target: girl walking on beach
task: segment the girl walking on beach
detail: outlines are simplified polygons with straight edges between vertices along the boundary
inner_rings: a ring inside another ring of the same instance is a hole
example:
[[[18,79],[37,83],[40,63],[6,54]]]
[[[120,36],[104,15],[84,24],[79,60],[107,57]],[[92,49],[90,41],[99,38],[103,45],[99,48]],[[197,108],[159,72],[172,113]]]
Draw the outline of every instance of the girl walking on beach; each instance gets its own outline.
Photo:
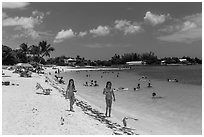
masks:
[[[105,115],[107,116],[108,110],[109,112],[109,117],[111,117],[111,112],[112,100],[112,96],[114,101],[115,101],[115,97],[112,87],[111,89],[112,84],[109,80],[106,84],[106,86],[103,91],[104,96],[105,94],[106,106],[106,111]]]
[[[73,79],[70,79],[67,87],[66,94],[66,99],[69,99],[70,101],[70,111],[73,111],[74,113],[73,106],[73,105],[75,102],[74,92],[76,92],[75,88],[74,81]]]

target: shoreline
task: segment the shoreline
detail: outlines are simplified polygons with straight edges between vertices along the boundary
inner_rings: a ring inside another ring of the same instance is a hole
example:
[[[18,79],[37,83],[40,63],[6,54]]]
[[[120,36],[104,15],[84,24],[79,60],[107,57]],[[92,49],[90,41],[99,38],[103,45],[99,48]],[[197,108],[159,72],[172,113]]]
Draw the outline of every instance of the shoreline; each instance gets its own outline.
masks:
[[[2,86],[3,90],[3,107],[2,124],[3,128],[2,130],[4,135],[11,134],[20,134],[24,135],[37,134],[52,134],[89,135],[93,134],[98,135],[112,134],[121,135],[128,135],[137,134],[130,129],[125,128],[119,124],[111,121],[111,120],[102,115],[104,114],[95,109],[85,101],[78,100],[74,106],[75,110],[75,113],[67,111],[69,107],[68,99],[67,101],[60,92],[61,89],[55,84],[53,79],[48,78],[47,74],[38,75],[33,73],[32,78],[26,78],[20,77],[16,74],[8,70],[4,70],[6,77],[2,77],[3,81],[9,81],[13,85],[6,86]],[[51,89],[51,95],[45,95],[39,94],[43,91],[36,90],[36,82],[39,82],[43,88]],[[13,115],[17,115],[14,118]],[[62,124],[62,118],[64,121]],[[45,81],[48,80],[48,82]]]
[[[151,83],[153,84],[153,88],[149,89],[144,88],[146,82],[141,83],[142,88],[138,91],[135,92],[132,90],[133,86],[130,82],[129,84],[128,81],[136,81],[133,79],[131,74],[120,72],[120,78],[113,77],[114,74],[110,72],[104,75],[104,76],[101,80],[100,76],[103,71],[82,71],[78,72],[74,71],[70,71],[65,73],[66,75],[65,80],[72,78],[76,81],[76,87],[78,87],[80,96],[84,98],[93,104],[103,112],[105,107],[103,96],[101,94],[102,89],[105,85],[106,79],[113,81],[113,88],[123,87],[130,89],[127,91],[119,91],[115,93],[118,101],[113,103],[113,120],[120,122],[124,116],[136,117],[140,120],[137,122],[130,122],[127,124],[131,127],[136,127],[139,134],[144,134],[148,135],[153,134],[200,134],[200,129],[193,128],[193,125],[200,127],[200,113],[203,113],[199,111],[195,116],[196,119],[194,123],[191,118],[189,121],[182,126],[183,122],[181,120],[184,114],[189,114],[188,118],[192,117],[197,111],[200,105],[202,107],[202,103],[200,104],[200,100],[197,104],[195,101],[200,99],[200,91],[202,91],[201,86],[184,84],[174,83],[162,81],[151,79]],[[85,87],[81,85],[86,81],[84,80],[90,80],[92,79],[97,80],[100,86],[95,88],[93,87]],[[156,100],[151,99],[151,91],[156,91],[161,98]],[[91,74],[90,78],[85,77],[86,74]],[[181,95],[185,92],[186,99]],[[179,102],[185,102],[181,104],[176,104]],[[163,123],[167,120],[168,124]],[[194,93],[199,93],[198,95],[194,95]],[[177,93],[178,89],[181,93]],[[175,130],[167,130],[170,128]],[[136,76],[134,77],[140,77],[140,75]],[[159,125],[155,125],[154,122],[158,124]],[[171,118],[175,115],[174,119]],[[191,92],[193,89],[195,92]],[[133,101],[127,101],[131,99]],[[190,106],[193,106],[191,110]],[[173,109],[173,112],[169,111]],[[176,117],[177,114],[180,117]],[[125,78],[126,74],[128,76]],[[170,110],[166,109],[167,108],[171,109]],[[199,96],[199,99],[196,97]],[[159,117],[162,116],[162,119]],[[193,100],[191,99],[196,98]],[[178,108],[181,107],[182,109]]]
[[[184,125],[186,127],[181,130],[183,124],[176,125],[171,121],[181,120],[179,119],[186,120],[179,115],[173,120],[171,116],[176,115],[162,108],[173,107],[167,102],[173,97],[176,106],[181,107],[178,103],[177,99],[186,103],[185,107],[193,106],[191,110],[183,108],[178,110],[183,114],[184,112],[191,114],[192,109],[195,109],[196,110],[195,102],[189,100],[183,99],[182,94],[176,96],[169,94],[165,95],[162,91],[168,89],[168,91],[177,91],[175,90],[187,91],[186,94],[191,98],[196,96],[189,91],[194,90],[199,92],[200,88],[196,88],[197,86],[177,84],[164,82],[151,79],[153,86],[152,90],[157,90],[159,95],[163,96],[163,98],[153,101],[150,96],[151,90],[143,88],[138,92],[129,91],[131,86],[131,83],[123,83],[123,81],[135,81],[131,78],[131,74],[127,74],[122,71],[114,71],[116,72],[120,72],[119,81],[110,73],[112,70],[106,74],[100,83],[98,88],[88,87],[81,86],[85,79],[83,75],[87,72],[91,74],[91,79],[96,79],[100,81],[97,77],[104,71],[93,70],[87,71],[67,70],[64,68],[58,67],[65,70],[63,72],[69,76],[64,79],[74,78],[76,86],[78,90],[76,96],[78,100],[74,106],[78,110],[70,115],[72,116],[76,114],[75,118],[78,120],[85,117],[86,120],[91,119],[90,125],[96,124],[98,126],[92,126],[95,130],[92,132],[83,132],[77,128],[87,129],[87,127],[76,126],[76,129],[65,132],[58,131],[55,133],[62,134],[96,134],[100,135],[109,134],[120,134],[124,135],[131,134],[150,135],[159,134],[199,134],[200,130],[198,125],[200,125],[200,112],[195,116],[199,119],[195,119],[196,123],[187,122],[192,124],[192,126]],[[68,109],[69,103],[64,98],[60,90],[64,90],[68,84],[63,85],[55,83],[56,81],[52,78],[55,74],[56,69],[46,68],[45,70],[45,74],[38,75],[33,73],[33,77],[28,79],[27,84],[32,86],[24,89],[33,92],[32,95],[25,92],[21,93],[21,91],[16,92],[15,94],[17,98],[12,95],[11,89],[5,91],[5,88],[13,88],[3,86],[3,94],[4,98],[3,103],[3,113],[7,112],[9,117],[8,109],[4,107],[5,102],[9,102],[9,96],[14,99],[14,103],[19,97],[21,101],[25,97],[31,98],[31,102],[26,98],[28,105],[32,102],[32,106],[36,103],[38,107],[33,107],[38,109],[43,106],[39,106],[39,102],[45,104],[44,100],[34,93],[35,85],[35,81],[38,80],[45,86],[46,85],[44,81],[46,77],[49,77],[52,82],[48,84],[48,88],[52,88],[51,96],[44,96],[47,97],[46,101],[54,103],[50,99],[55,97],[59,98],[56,101],[63,106],[63,110],[59,105],[53,104],[59,112],[55,111],[57,115],[61,115],[69,121],[67,118],[70,116],[66,110],[64,113],[65,105]],[[113,103],[112,117],[107,119],[103,117],[104,107],[105,109],[104,99],[100,92],[101,92],[105,82],[108,79],[112,79],[114,88],[122,86],[129,87],[128,91],[116,91],[116,102]],[[128,121],[128,128],[124,130],[121,119],[127,116],[140,119],[136,122]],[[17,104],[18,104],[17,108],[23,105],[17,103],[9,107],[9,109],[14,109],[16,113],[23,115],[30,115],[32,109],[30,106],[30,110],[21,109],[25,112],[18,112],[15,108]],[[15,74],[11,74],[11,77],[3,77],[3,80],[7,79],[11,79],[14,77],[14,82],[20,81],[27,78],[22,78],[14,76]],[[33,131],[29,132],[20,130],[25,134],[46,134],[41,131],[31,128]],[[5,134],[5,129],[4,125],[10,125],[10,123],[5,124],[5,115],[3,115],[3,134]],[[52,117],[58,124],[60,117],[56,120],[56,116]],[[14,131],[19,128],[12,125]],[[56,129],[62,130],[60,124],[58,128],[57,126]],[[158,115],[157,108],[158,106],[160,110]],[[144,87],[146,83],[142,83],[141,86]],[[52,107],[46,111],[51,112]],[[168,124],[163,125],[167,119]],[[52,134],[51,132],[45,129],[46,132]],[[50,71],[53,75],[47,75]],[[7,91],[11,92],[7,95],[5,95]],[[135,75],[135,77],[140,77],[140,75]],[[29,79],[33,82],[29,84]],[[134,97],[135,102],[131,102]],[[192,132],[189,133],[187,130],[191,131],[194,128]],[[166,119],[158,118],[161,116]],[[6,70],[6,73],[12,71]],[[127,75],[128,79],[123,77]],[[19,84],[21,89],[23,85]],[[55,84],[56,89],[52,87]],[[24,95],[21,97],[17,94]],[[22,121],[27,122],[21,118],[20,118]],[[52,93],[56,93],[53,97]],[[10,118],[10,122],[14,124]],[[125,101],[130,100],[129,103]],[[170,127],[172,131],[168,130]],[[195,129],[196,126],[199,129]],[[14,119],[19,119],[18,117]]]

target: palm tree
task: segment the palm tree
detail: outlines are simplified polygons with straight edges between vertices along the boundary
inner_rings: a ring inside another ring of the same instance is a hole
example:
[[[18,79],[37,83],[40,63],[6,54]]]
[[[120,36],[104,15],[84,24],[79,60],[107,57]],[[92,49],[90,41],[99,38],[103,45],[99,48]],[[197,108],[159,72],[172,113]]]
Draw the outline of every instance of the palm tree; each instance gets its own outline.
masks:
[[[26,63],[28,61],[28,57],[27,56],[29,52],[29,48],[27,44],[26,43],[22,43],[20,46],[20,51],[22,54],[22,56],[26,57],[24,59]]]
[[[40,49],[40,56],[42,59],[45,55],[46,56],[50,57],[50,53],[55,50],[53,47],[52,48],[50,44],[47,44],[47,41],[43,41],[39,42],[39,45],[38,45]]]
[[[27,54],[29,53],[29,48],[27,44],[26,43],[22,43],[20,46],[20,48],[22,51],[22,53]]]

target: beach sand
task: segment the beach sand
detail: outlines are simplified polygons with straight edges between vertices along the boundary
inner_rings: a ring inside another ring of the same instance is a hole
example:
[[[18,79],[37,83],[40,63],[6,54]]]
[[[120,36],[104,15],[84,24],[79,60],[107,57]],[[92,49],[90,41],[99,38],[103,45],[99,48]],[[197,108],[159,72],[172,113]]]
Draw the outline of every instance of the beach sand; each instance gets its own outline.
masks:
[[[103,89],[105,86],[106,82],[110,80],[113,84],[113,88],[117,88],[121,87],[128,88],[128,90],[121,90],[115,91],[116,98],[116,102],[113,102],[112,113],[112,117],[109,119],[122,125],[122,119],[125,117],[132,117],[140,120],[137,121],[129,120],[127,122],[128,127],[135,129],[135,132],[139,134],[154,135],[156,134],[161,135],[185,135],[202,134],[202,87],[198,86],[162,81],[151,79],[151,83],[153,84],[153,88],[147,88],[147,81],[144,80],[140,81],[137,80],[142,77],[138,75],[132,76],[132,73],[119,71],[110,71],[107,73],[103,73],[103,71],[77,71],[69,70],[64,73],[60,74],[65,78],[66,81],[71,78],[75,79],[75,84],[78,91],[76,96],[78,96],[90,104],[99,111],[103,113],[105,112],[105,102],[104,97],[102,94]],[[90,83],[91,80],[97,80],[99,87],[86,87],[82,85],[87,81]],[[141,84],[141,89],[137,91],[133,91],[133,87],[137,87],[138,82]],[[152,92],[156,92],[159,97],[155,99],[152,99]],[[60,86],[66,88],[66,85],[62,85]],[[119,77],[116,76],[119,72]],[[85,76],[88,74],[90,77]]]
[[[53,88],[50,84],[46,83],[44,75],[40,76],[36,74],[32,74],[32,78],[27,78],[19,77],[19,75],[8,70],[3,70],[6,76],[1,79],[4,81],[10,81],[12,85],[6,86],[2,86],[2,135],[20,135],[18,134],[26,135],[34,134],[35,135],[67,135],[65,134],[76,135],[109,135],[113,134],[113,130],[106,127],[106,124],[102,124],[98,121],[87,115],[82,111],[80,107],[74,106],[75,112],[69,112],[69,101],[67,101],[57,89]],[[43,88],[48,88],[52,89],[51,94],[49,95],[43,95],[40,89],[36,90],[36,84],[37,82],[41,84]],[[64,122],[60,119],[64,119]],[[35,93],[38,92],[38,94]]]

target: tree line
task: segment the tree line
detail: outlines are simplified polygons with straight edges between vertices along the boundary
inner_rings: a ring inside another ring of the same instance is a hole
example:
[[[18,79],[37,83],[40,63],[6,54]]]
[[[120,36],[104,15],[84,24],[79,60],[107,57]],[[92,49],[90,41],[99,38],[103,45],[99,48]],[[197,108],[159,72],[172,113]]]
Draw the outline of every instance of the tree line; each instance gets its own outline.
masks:
[[[34,45],[28,46],[25,42],[18,46],[20,47],[17,49],[13,49],[5,45],[2,45],[2,64],[5,65],[13,65],[19,63],[35,63],[46,64],[46,60],[43,58],[46,56],[50,57],[50,53],[54,51],[55,50],[51,45],[46,42],[48,41],[41,41],[37,44],[39,45]]]
[[[63,56],[61,56],[53,58],[50,58],[50,54],[55,50],[52,46],[46,42],[48,41],[42,41],[37,44],[39,45],[33,45],[29,46],[25,43],[21,44],[18,49],[13,49],[7,46],[3,45],[2,46],[2,64],[5,65],[13,65],[19,63],[19,62],[24,63],[31,63],[35,62],[43,64],[50,64],[63,66],[67,65],[64,60],[68,59],[73,57]],[[122,55],[115,54],[115,55],[108,60],[88,60],[83,57],[80,57],[79,55],[75,57],[76,62],[75,65],[80,66],[88,65],[93,66],[107,66],[120,65],[124,65],[127,63],[125,62],[134,61],[142,61],[146,63],[148,65],[160,65],[162,60],[165,60],[165,63],[170,64],[175,64],[182,63],[179,59],[178,57],[168,57],[160,58],[160,59],[152,52],[147,52],[142,54],[136,53],[126,53]],[[193,64],[202,64],[202,60],[196,57],[192,58],[188,56],[183,56],[182,59],[186,59],[188,63]],[[45,56],[49,57],[46,61],[44,58]]]

